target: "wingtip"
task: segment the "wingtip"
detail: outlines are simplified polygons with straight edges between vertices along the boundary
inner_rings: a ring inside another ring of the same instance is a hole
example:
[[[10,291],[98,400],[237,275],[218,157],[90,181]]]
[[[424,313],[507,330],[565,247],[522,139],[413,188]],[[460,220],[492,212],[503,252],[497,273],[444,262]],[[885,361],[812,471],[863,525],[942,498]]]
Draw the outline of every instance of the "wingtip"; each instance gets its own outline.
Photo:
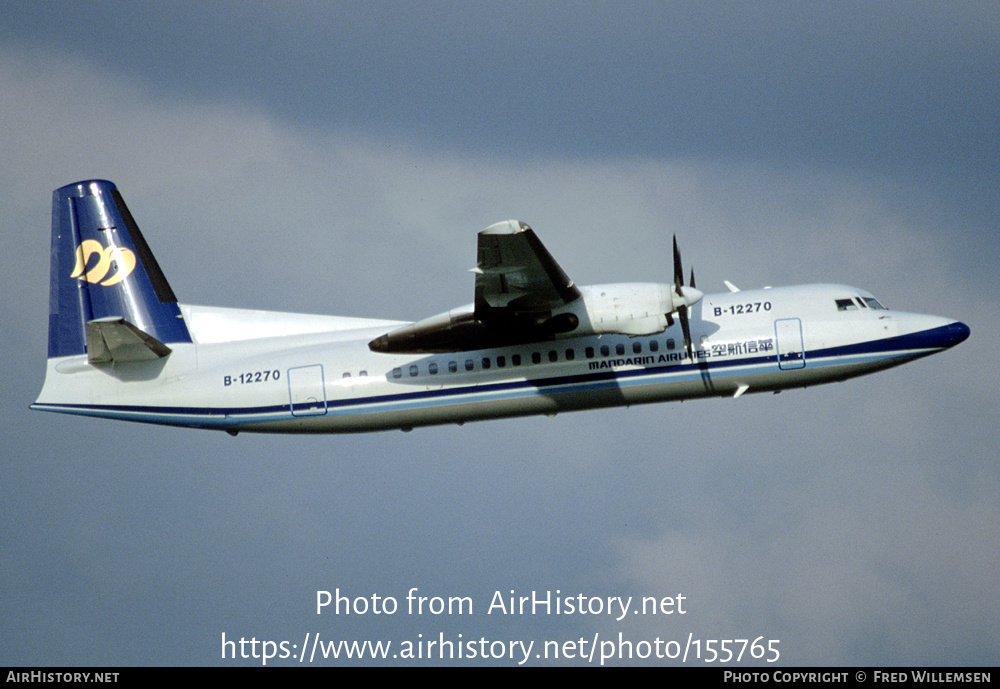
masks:
[[[516,219],[511,219],[493,224],[481,231],[480,234],[516,234],[531,229],[528,225]]]

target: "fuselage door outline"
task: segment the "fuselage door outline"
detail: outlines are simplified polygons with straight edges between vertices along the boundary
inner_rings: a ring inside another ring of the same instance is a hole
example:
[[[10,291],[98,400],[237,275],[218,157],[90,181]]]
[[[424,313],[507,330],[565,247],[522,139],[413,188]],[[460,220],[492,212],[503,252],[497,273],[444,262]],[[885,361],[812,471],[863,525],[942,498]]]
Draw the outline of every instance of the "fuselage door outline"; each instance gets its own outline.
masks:
[[[785,370],[804,368],[806,364],[801,322],[799,318],[776,319],[774,323],[775,331],[776,351],[777,361],[780,369]]]
[[[290,404],[290,409],[293,416],[318,416],[327,414],[327,405],[324,380],[323,366],[319,364],[289,368],[287,374]]]

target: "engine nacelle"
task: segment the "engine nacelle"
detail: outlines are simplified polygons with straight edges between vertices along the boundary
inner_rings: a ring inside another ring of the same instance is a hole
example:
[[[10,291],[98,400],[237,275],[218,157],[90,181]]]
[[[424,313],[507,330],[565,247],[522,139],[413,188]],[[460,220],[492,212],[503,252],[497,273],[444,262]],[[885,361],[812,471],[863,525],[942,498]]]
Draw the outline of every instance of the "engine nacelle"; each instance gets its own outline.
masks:
[[[667,314],[674,312],[681,302],[670,285],[655,283],[626,283],[581,287],[583,305],[573,304],[566,308],[574,308],[581,321],[580,328],[572,334],[576,335],[590,333],[618,333],[630,335],[646,335],[662,332],[669,324]]]
[[[669,314],[676,312],[681,306],[690,306],[702,298],[702,293],[693,287],[682,287],[683,296],[679,296],[672,285],[655,283],[627,283],[581,287],[581,297],[554,311],[521,312],[509,317],[500,309],[487,324],[477,318],[473,304],[458,308],[403,327],[375,339],[368,346],[374,351],[388,353],[435,353],[478,349],[592,334],[615,333],[633,336],[656,334],[664,331],[671,322]]]
[[[408,325],[379,337],[369,343],[369,348],[373,351],[385,353],[433,353],[455,351],[472,348],[486,335],[485,327],[474,317],[473,305],[470,304]]]

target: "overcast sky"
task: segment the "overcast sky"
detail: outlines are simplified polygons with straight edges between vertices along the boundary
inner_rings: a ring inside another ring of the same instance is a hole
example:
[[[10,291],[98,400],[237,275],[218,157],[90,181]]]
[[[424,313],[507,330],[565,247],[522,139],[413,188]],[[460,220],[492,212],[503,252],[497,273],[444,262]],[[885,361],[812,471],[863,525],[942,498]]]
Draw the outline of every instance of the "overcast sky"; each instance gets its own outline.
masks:
[[[0,5],[0,232],[4,241],[0,341],[8,390],[0,416],[0,665],[221,664],[221,635],[301,643],[307,631],[328,640],[499,640],[656,639],[775,638],[787,664],[1000,664],[1000,480],[997,405],[1000,110],[1000,14],[995,3],[478,3],[6,2]],[[670,279],[670,234],[674,233],[703,290],[838,281],[868,289],[891,308],[956,317],[972,327],[971,339],[954,350],[870,377],[804,391],[357,436],[283,437],[173,429],[30,412],[43,380],[47,321],[51,190],[94,176],[116,181],[181,302],[398,319],[420,319],[471,301],[476,231],[507,217],[527,221],[576,283]],[[684,616],[486,615],[493,593],[558,591],[565,596],[686,596]],[[426,596],[470,596],[474,615],[315,615],[316,590],[404,598],[413,586]]]

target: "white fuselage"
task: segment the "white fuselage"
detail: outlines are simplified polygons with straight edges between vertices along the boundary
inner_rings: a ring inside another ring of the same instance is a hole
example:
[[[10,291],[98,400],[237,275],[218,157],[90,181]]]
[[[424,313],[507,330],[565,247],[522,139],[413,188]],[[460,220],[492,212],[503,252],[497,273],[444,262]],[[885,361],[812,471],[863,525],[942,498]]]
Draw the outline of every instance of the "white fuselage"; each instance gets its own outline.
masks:
[[[689,358],[678,322],[652,334],[593,333],[583,336],[563,335],[546,342],[441,354],[387,354],[370,351],[369,342],[402,322],[180,306],[194,342],[174,345],[170,355],[157,361],[92,365],[86,355],[50,359],[44,388],[35,409],[165,424],[239,431],[284,432],[353,432],[392,429],[602,407],[779,390],[841,380],[883,369],[941,350],[966,338],[969,328],[952,320],[869,307],[868,292],[839,285],[809,285],[706,295],[692,310],[690,322],[694,359]]]

